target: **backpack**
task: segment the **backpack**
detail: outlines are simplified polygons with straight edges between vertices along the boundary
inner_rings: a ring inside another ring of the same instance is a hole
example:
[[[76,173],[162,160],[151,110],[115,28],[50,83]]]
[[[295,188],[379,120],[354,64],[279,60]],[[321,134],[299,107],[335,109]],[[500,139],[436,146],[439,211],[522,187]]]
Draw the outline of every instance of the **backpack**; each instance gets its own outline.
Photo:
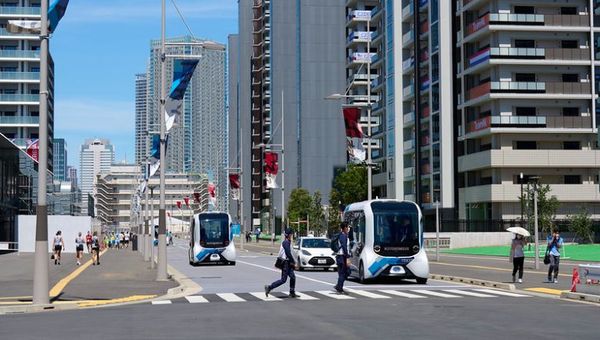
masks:
[[[341,246],[340,245],[339,239],[340,237],[340,233],[338,233],[334,235],[333,236],[331,239],[330,247],[332,251],[333,251],[336,253],[340,250]]]

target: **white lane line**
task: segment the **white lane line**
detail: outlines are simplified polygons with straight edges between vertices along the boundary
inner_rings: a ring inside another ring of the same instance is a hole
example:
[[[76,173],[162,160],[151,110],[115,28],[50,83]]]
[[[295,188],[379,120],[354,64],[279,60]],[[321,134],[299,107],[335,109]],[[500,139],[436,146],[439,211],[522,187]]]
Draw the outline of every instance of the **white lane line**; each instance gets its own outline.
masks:
[[[410,298],[426,298],[425,296],[407,293],[394,290],[380,290],[381,292],[392,295],[401,297]]]
[[[266,297],[264,292],[252,292],[248,293],[258,298],[263,301],[273,302],[276,301],[282,301],[281,299],[271,295],[267,297]]]
[[[215,294],[227,302],[245,302],[246,300],[232,293],[217,293],[219,294]]]
[[[471,287],[467,285],[458,283],[460,284],[448,285],[424,285],[414,284],[384,285],[386,284],[378,285],[344,285],[345,288],[359,288],[366,289],[364,288],[373,289],[450,289]]]
[[[489,289],[473,289],[473,290],[485,293],[494,294],[503,296],[516,297],[531,297],[531,295],[518,294],[514,293],[507,292],[499,290]]]
[[[314,292],[328,297],[331,298],[339,300],[344,300],[355,299],[355,298],[348,295],[339,294],[335,292],[331,291],[316,291]]]
[[[486,298],[493,297],[498,297],[494,295],[493,295],[478,293],[470,291],[464,290],[452,289],[448,289],[446,290],[442,290],[446,292],[453,293],[461,295]]]
[[[348,292],[358,295],[370,298],[377,299],[388,299],[391,297],[384,295],[378,294],[363,290],[347,289]]]
[[[157,305],[172,304],[172,301],[170,300],[160,300],[156,301],[152,301],[153,306],[154,305]]]
[[[296,292],[296,295],[299,296],[295,299],[308,301],[313,300],[319,300],[319,299],[310,295],[303,293]]]
[[[192,296],[188,296],[184,297],[188,300],[189,303],[208,303],[209,301],[205,298],[203,296],[195,295],[190,295]]]
[[[237,260],[236,263],[241,263],[252,266],[264,269],[278,273],[281,273],[281,270],[256,264],[251,263],[239,260]],[[301,275],[298,275],[296,272],[296,277],[319,283],[328,285],[333,286],[334,284],[335,283],[323,281],[315,279]]]
[[[410,290],[413,292],[421,294],[439,297],[448,298],[459,298],[462,296],[459,296],[448,294],[443,293],[435,291],[427,290]]]

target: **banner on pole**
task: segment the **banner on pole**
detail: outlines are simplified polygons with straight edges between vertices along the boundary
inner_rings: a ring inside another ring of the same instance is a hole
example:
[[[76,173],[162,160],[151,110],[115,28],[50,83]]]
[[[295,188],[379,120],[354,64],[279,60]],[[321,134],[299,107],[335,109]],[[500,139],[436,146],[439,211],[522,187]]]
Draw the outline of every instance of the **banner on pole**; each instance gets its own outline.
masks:
[[[26,142],[26,152],[35,162],[39,162],[39,139],[28,139]]]
[[[153,176],[157,171],[160,167],[161,160],[160,159],[160,135],[156,134],[152,136],[152,142],[150,159],[149,174],[149,178]],[[168,144],[168,134],[165,143],[165,151]]]
[[[233,200],[239,200],[240,198],[240,186],[241,188],[240,179],[240,175],[238,174],[229,174],[229,180],[230,184],[231,196]]]
[[[165,103],[165,114],[166,128],[167,132],[170,131],[174,124],[177,123],[181,114],[181,108],[183,104],[183,98],[189,83],[193,75],[195,69],[198,63],[198,60],[181,59],[175,59],[173,63],[174,72],[173,81],[170,92]]]
[[[190,199],[187,195],[185,198],[184,196],[184,200],[185,204],[188,208],[190,207],[189,200]]]
[[[177,204],[178,209],[181,209],[182,205],[182,202],[180,201],[176,201],[176,206]]]
[[[216,187],[214,183],[210,183],[208,184],[209,202],[209,206],[216,207]]]
[[[267,185],[267,188],[278,188],[276,181],[276,176],[278,172],[278,157],[277,153],[271,152],[265,152],[265,169]]]
[[[364,135],[359,123],[360,119],[360,109],[356,107],[347,107],[343,109],[343,113],[346,132],[347,140],[347,150],[350,161],[354,163],[360,163],[366,161],[366,152],[363,145],[363,141]]]
[[[18,34],[41,34],[41,20],[9,20],[6,28],[8,32]],[[54,32],[58,24],[64,15],[68,4],[70,0],[55,0],[49,5],[48,12],[48,26],[50,33]]]

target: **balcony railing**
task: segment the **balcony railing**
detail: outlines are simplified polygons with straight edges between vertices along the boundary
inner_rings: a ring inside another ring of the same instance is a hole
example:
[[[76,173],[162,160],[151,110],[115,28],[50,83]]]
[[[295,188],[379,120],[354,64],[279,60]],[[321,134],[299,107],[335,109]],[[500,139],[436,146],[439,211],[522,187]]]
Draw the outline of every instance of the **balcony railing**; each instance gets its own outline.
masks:
[[[489,13],[468,24],[466,34],[467,36],[478,31],[491,24],[514,25],[543,26],[557,26],[580,27],[589,27],[589,15],[555,15],[533,14],[492,13]]]
[[[37,37],[40,36],[35,34],[19,33],[12,33],[7,31],[6,28],[0,28],[0,36],[4,36],[21,37]]]
[[[367,10],[354,10],[353,12],[352,10],[348,16],[348,20],[351,21],[353,20],[358,21],[369,21],[373,15],[371,11]]]
[[[40,15],[41,12],[40,7],[27,7],[7,6],[0,6],[0,15]]]
[[[39,51],[19,50],[0,50],[0,58],[36,58],[36,59],[40,57],[40,55]]]
[[[347,39],[348,43],[353,42],[366,42],[371,41],[376,37],[377,33],[378,32],[357,31],[355,32],[351,32]]]
[[[411,2],[403,8],[402,13],[402,17],[412,16],[414,13],[414,5],[411,0]]]
[[[403,88],[403,96],[406,97],[413,96],[414,94],[414,85],[410,84],[412,85],[407,86]]]
[[[355,62],[366,63],[370,61],[372,64],[376,59],[377,55],[376,53],[358,52],[354,52],[356,53],[352,53],[352,54],[348,59],[349,62]]]
[[[493,47],[481,50],[473,54],[469,58],[469,66],[471,67],[486,61],[491,58],[496,59],[520,59],[573,60],[590,60],[590,53],[589,49],[577,49],[555,48],[524,48],[502,47]]]
[[[22,125],[29,124],[39,124],[39,117],[33,116],[0,116],[0,125],[19,125],[24,124]]]
[[[39,72],[0,72],[0,80],[38,80],[40,79]]]
[[[414,140],[410,139],[412,140],[407,140],[403,142],[403,147],[404,151],[406,151],[414,149],[415,145],[415,144]]]
[[[414,66],[414,58],[410,57],[412,58],[407,59],[403,61],[402,66],[403,71],[405,71]]]
[[[509,127],[532,128],[563,128],[586,129],[592,129],[592,120],[590,116],[586,117],[578,116],[574,117],[564,116],[488,116],[469,122],[467,125],[467,133],[471,133],[489,128],[505,128]]]
[[[37,94],[0,94],[0,103],[3,102],[39,102],[39,95]]]
[[[467,100],[471,100],[493,92],[500,93],[535,93],[558,94],[573,94],[580,95],[591,94],[591,88],[589,83],[575,82],[514,82],[488,82],[471,88],[468,92]]]
[[[412,30],[408,31],[410,32],[405,33],[402,37],[402,41],[404,45],[409,43],[413,41],[414,41],[414,31]]]
[[[410,112],[408,113],[403,115],[403,120],[404,124],[408,124],[414,122],[415,120],[415,114],[414,112]]]

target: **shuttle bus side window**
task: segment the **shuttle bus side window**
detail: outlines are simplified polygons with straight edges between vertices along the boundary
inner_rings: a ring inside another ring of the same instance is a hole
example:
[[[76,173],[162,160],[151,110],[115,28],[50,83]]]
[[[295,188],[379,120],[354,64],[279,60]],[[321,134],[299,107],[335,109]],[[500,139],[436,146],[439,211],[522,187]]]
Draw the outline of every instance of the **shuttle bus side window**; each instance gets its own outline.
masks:
[[[191,235],[190,236],[190,240],[191,246],[193,246],[195,241],[195,220],[196,219],[192,218],[191,226],[190,227],[190,231]]]
[[[357,221],[358,238],[358,242],[364,245],[365,241],[366,224],[366,220],[364,212],[360,211]]]

